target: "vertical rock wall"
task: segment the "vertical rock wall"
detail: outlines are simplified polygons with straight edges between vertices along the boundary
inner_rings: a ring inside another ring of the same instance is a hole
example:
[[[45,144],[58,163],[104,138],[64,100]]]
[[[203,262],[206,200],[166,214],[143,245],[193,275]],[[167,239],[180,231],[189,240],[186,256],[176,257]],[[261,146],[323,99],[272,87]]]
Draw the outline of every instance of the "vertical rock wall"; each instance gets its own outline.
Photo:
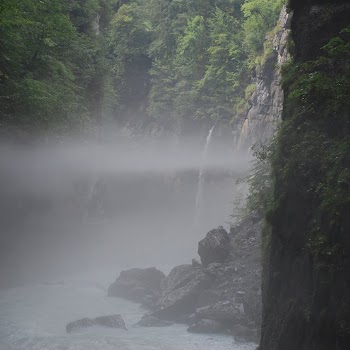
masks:
[[[280,84],[281,76],[281,67],[286,61],[288,57],[287,46],[291,16],[284,7],[281,13],[277,27],[277,31],[272,41],[273,45],[273,52],[266,59],[262,67],[257,68],[252,77],[253,82],[256,84],[256,90],[249,100],[250,108],[245,116],[242,120],[241,128],[238,129],[236,149],[242,151],[248,149],[257,142],[264,142],[272,137],[280,123],[283,107],[284,94]]]
[[[347,350],[350,345],[350,239],[349,202],[345,200],[341,202],[337,201],[338,188],[344,198],[348,198],[349,185],[347,181],[340,185],[342,172],[349,169],[348,143],[349,135],[349,101],[343,101],[343,107],[330,113],[329,106],[335,104],[331,89],[321,99],[317,88],[307,90],[308,86],[302,92],[306,96],[304,100],[290,99],[291,93],[301,85],[286,87],[286,100],[278,146],[279,151],[274,160],[275,182],[275,204],[268,216],[271,224],[270,246],[265,255],[263,281],[263,318],[260,350]],[[344,61],[324,59],[323,65],[312,63],[325,54],[323,47],[333,38],[339,38],[343,29],[350,26],[350,1],[290,0],[290,6],[294,13],[291,27],[294,44],[294,63],[299,70],[293,72],[294,80],[298,78],[298,74],[304,74],[304,81],[310,81],[316,75],[338,78],[343,76],[349,61],[348,55],[345,51],[340,58]],[[308,62],[307,73],[299,71]],[[349,34],[343,34],[344,42],[349,42]],[[323,191],[324,187],[330,188],[325,197]],[[324,209],[325,201],[332,204]],[[314,98],[318,102],[310,108]],[[300,106],[300,101],[309,104]],[[337,150],[335,157],[332,150]]]

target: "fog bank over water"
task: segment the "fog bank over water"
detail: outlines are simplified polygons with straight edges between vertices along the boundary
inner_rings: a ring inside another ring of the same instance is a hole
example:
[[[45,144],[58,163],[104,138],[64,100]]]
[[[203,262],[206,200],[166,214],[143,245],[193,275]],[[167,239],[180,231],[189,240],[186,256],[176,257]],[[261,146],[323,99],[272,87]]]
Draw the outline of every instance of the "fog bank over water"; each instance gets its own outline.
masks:
[[[17,281],[48,280],[71,274],[102,268],[114,269],[133,266],[168,265],[187,262],[196,255],[197,243],[210,229],[227,223],[232,210],[232,202],[235,180],[244,174],[248,166],[248,156],[233,153],[232,145],[215,138],[215,134],[204,160],[202,155],[205,140],[194,140],[186,142],[123,139],[119,142],[106,144],[86,143],[64,143],[57,145],[15,147],[2,143],[0,151],[1,173],[0,195],[1,215],[2,270],[3,280],[13,283]],[[201,201],[197,206],[199,224],[194,227],[194,220],[199,171],[204,168],[204,180]]]

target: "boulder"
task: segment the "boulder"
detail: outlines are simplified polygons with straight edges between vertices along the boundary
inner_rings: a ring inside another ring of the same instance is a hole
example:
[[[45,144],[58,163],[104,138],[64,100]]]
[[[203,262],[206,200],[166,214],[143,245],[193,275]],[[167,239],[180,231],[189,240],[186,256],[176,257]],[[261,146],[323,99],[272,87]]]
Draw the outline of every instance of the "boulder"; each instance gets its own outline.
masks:
[[[154,304],[159,296],[161,283],[165,278],[164,273],[153,267],[144,269],[135,268],[130,270],[122,271],[117,279],[108,289],[108,296],[125,298],[142,304],[147,307],[152,308]]]
[[[212,283],[212,279],[209,275],[205,273],[201,267],[194,267],[191,265],[181,265],[174,268],[162,283],[161,288],[161,295],[156,305],[156,310],[152,315],[158,318],[170,321],[174,321],[181,322],[187,319],[188,315],[192,314],[196,309],[199,295],[205,290],[209,288]]]
[[[144,315],[140,321],[136,324],[137,326],[148,327],[165,327],[173,325],[173,322],[168,321],[164,320],[161,320],[153,316],[149,315]]]
[[[120,315],[110,315],[108,316],[103,316],[97,317],[92,321],[94,321],[96,325],[112,328],[118,328],[122,329],[127,330],[125,323],[123,319]]]
[[[253,342],[258,343],[259,341],[259,333],[257,329],[253,329],[246,326],[240,325],[235,325],[231,330],[234,337],[235,341],[240,342]]]
[[[209,319],[227,323],[232,325],[239,324],[247,324],[247,319],[244,313],[244,309],[242,304],[236,304],[229,301],[221,301],[211,305],[196,309],[195,315],[197,320],[204,319]]]
[[[85,318],[74,321],[67,324],[66,329],[67,333],[70,333],[75,330],[89,327],[94,326],[101,326],[111,328],[117,328],[127,330],[126,326],[124,321],[120,315],[111,315],[107,316],[103,316],[91,319],[92,318]]]
[[[66,325],[66,329],[67,333],[71,333],[73,331],[77,329],[85,328],[93,326],[94,324],[93,320],[89,318],[83,318],[69,323]]]
[[[203,319],[190,326],[187,330],[188,332],[197,333],[212,333],[214,334],[219,333],[223,333],[227,331],[227,327],[222,323],[218,321],[206,319]]]
[[[207,233],[205,238],[199,242],[198,247],[198,253],[204,266],[207,266],[212,263],[223,263],[228,258],[230,251],[230,241],[229,236],[225,229],[221,225],[218,229],[214,229]]]
[[[198,307],[199,308],[211,305],[216,303],[221,300],[220,299],[221,297],[218,291],[209,289],[211,290],[206,290],[202,292],[199,296],[197,305]]]
[[[195,267],[201,267],[202,266],[200,262],[196,259],[192,259],[192,266]]]

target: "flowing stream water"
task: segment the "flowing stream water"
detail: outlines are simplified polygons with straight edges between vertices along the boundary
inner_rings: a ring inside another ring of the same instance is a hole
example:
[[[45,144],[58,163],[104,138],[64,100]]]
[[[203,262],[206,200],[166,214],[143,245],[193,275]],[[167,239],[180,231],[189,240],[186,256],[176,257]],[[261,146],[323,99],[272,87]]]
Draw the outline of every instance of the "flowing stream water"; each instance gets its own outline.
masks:
[[[251,344],[236,343],[231,336],[191,334],[186,332],[186,326],[178,324],[170,327],[156,328],[146,328],[134,326],[145,312],[139,305],[120,299],[106,297],[106,284],[102,282],[98,283],[81,279],[64,281],[54,284],[40,284],[14,288],[0,291],[0,350],[7,350],[210,350],[255,350],[256,344]],[[93,317],[110,314],[121,314],[127,325],[128,331],[98,327],[93,327],[67,334],[65,328],[66,324],[71,321],[86,317]]]

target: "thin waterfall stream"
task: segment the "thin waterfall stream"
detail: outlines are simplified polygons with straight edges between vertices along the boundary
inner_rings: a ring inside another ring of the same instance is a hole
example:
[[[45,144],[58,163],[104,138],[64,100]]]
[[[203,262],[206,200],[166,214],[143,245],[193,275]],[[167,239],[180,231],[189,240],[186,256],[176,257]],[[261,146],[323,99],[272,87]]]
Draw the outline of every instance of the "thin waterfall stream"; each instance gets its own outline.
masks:
[[[205,179],[206,162],[208,154],[209,147],[211,143],[214,129],[215,129],[216,123],[215,123],[208,133],[202,155],[200,168],[199,170],[198,183],[195,202],[194,228],[195,233],[197,231],[200,219],[201,209],[201,205],[203,194]]]

